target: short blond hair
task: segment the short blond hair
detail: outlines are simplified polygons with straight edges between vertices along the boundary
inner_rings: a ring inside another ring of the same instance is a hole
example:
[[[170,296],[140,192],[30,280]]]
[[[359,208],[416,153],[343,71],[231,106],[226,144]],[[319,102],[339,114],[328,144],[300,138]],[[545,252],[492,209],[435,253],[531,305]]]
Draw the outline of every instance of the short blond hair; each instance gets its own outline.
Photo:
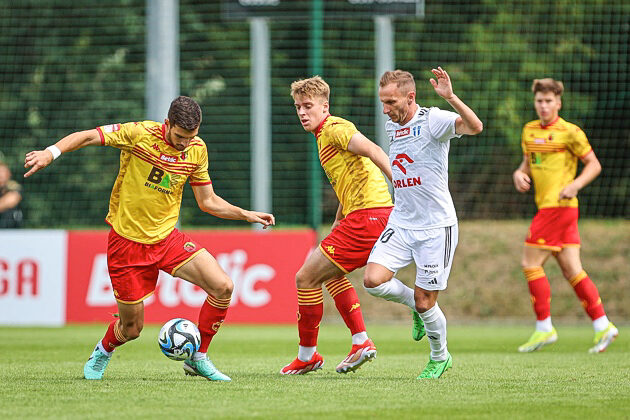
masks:
[[[381,77],[379,83],[379,87],[384,87],[389,84],[395,83],[398,89],[403,89],[407,92],[416,91],[416,87],[413,75],[409,72],[397,69],[393,71],[386,71]]]
[[[553,92],[557,96],[562,96],[564,89],[563,83],[552,78],[545,78],[543,79],[536,79],[534,80],[531,88],[533,93],[542,92],[542,93]]]
[[[317,75],[310,78],[294,81],[291,85],[291,96],[295,99],[298,97],[322,98],[328,101],[330,94],[330,86],[319,76]]]

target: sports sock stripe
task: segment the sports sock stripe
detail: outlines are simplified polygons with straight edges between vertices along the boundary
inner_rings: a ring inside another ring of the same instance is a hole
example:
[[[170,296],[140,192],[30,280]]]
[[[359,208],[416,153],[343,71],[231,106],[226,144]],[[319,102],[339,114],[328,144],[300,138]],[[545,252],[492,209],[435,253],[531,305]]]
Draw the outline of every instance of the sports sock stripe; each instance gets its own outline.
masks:
[[[345,276],[341,278],[329,281],[325,285],[329,293],[333,299],[338,295],[343,292],[354,287],[352,285]]]
[[[219,309],[224,309],[229,307],[231,299],[231,297],[226,299],[222,299],[216,298],[209,294],[206,300],[210,306],[212,306]]]
[[[317,289],[301,289],[297,288],[298,305],[308,305],[306,306],[317,305],[323,303],[323,292],[321,288]]]

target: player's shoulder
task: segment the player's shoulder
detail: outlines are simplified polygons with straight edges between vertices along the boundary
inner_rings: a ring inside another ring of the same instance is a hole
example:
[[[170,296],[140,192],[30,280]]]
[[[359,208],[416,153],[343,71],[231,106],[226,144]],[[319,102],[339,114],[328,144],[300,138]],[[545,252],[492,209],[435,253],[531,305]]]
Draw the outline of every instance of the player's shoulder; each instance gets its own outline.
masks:
[[[344,118],[336,116],[330,115],[326,120],[323,127],[324,129],[347,127],[351,126],[354,127],[354,124],[350,121]]]
[[[571,133],[580,133],[584,131],[578,126],[578,125],[560,118],[559,119],[559,124],[565,129]]]
[[[535,119],[537,120],[534,120],[527,122],[524,126],[525,129],[534,129],[542,127],[539,119]]]

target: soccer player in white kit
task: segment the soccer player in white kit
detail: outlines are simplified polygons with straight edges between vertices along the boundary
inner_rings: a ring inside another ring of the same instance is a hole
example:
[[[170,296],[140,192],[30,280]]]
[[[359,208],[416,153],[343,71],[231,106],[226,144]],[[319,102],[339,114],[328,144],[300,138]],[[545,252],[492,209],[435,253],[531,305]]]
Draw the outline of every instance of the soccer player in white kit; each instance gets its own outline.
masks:
[[[420,107],[416,102],[416,88],[412,73],[399,70],[385,72],[380,80],[379,97],[383,105],[383,112],[390,117],[385,126],[390,142],[389,156],[392,167],[395,204],[386,227],[373,247],[364,276],[364,286],[371,295],[407,305],[414,311],[414,319],[422,318],[431,349],[430,360],[417,379],[439,378],[452,364],[452,359],[447,347],[446,319],[437,302],[438,292],[446,288],[454,253],[458,240],[457,217],[448,186],[448,155],[451,139],[465,134],[474,135],[481,133],[483,125],[475,113],[454,94],[449,75],[441,68],[431,70],[437,79],[430,79],[435,92],[449,103],[457,113],[436,108]],[[417,270],[414,291],[392,276],[399,270],[412,262],[416,262]]]

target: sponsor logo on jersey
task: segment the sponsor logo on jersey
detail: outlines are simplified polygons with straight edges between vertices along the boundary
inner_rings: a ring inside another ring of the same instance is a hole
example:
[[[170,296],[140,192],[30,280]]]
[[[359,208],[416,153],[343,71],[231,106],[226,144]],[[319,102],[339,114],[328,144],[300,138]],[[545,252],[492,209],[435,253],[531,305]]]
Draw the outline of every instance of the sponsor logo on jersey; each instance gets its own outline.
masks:
[[[171,175],[164,171],[162,168],[153,167],[144,185],[159,192],[166,194],[171,194],[174,193],[170,190],[171,186]]]
[[[406,136],[410,134],[410,128],[407,127],[402,129],[396,130],[395,134],[395,138],[398,138]]]
[[[119,124],[109,124],[111,125],[106,125],[102,127],[103,131],[106,133],[110,133],[118,131],[121,129],[121,125]]]
[[[179,157],[166,155],[162,153],[159,158],[160,160],[171,163],[176,163],[178,160],[178,158]]]
[[[392,166],[396,166],[397,167],[406,175],[407,171],[404,166],[404,163],[410,164],[414,162],[408,155],[404,154],[398,154],[392,163]],[[409,130],[408,128],[405,130]]]
[[[401,188],[412,187],[417,185],[421,185],[421,177],[413,177],[415,178],[410,178],[394,180],[393,184],[394,188]]]

